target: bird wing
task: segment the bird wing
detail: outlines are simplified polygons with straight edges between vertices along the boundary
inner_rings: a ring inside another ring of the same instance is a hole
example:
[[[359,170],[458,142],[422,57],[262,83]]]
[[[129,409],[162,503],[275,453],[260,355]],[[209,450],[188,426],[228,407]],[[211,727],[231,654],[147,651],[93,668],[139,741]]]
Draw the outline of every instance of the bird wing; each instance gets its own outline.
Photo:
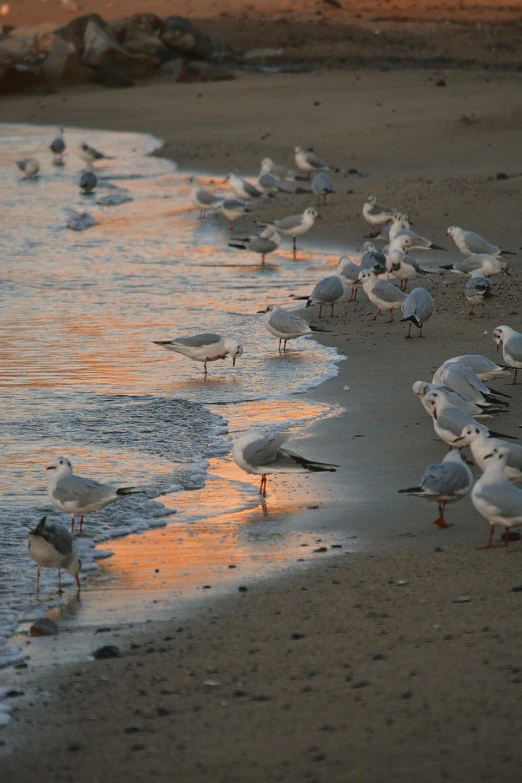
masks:
[[[391,218],[396,212],[396,210],[383,205],[374,204],[368,214],[375,215],[380,215],[389,214]]]
[[[174,345],[178,345],[197,348],[218,343],[222,340],[222,335],[211,333],[205,333],[187,337],[174,338],[171,342]]]
[[[47,521],[42,525],[41,523],[35,532],[35,535],[39,535],[56,549],[59,553],[64,555],[69,554],[72,550],[72,537],[68,530],[62,525],[51,521]]]
[[[255,186],[248,182],[244,180],[243,181],[243,186],[245,190],[250,196],[257,197],[261,196],[262,194]]]
[[[506,481],[498,484],[480,484],[478,491],[478,496],[491,506],[495,507],[499,515],[508,518],[516,518],[522,516],[522,491],[511,485],[506,478]]]
[[[446,430],[459,437],[463,428],[473,423],[478,424],[473,418],[456,406],[450,405],[437,414],[437,422],[441,429]]]
[[[457,493],[462,492],[467,488],[471,488],[471,482],[469,472],[464,465],[456,463],[441,463],[429,466],[422,477],[421,484],[424,490],[432,494],[445,495],[451,495]]]
[[[510,337],[506,343],[504,343],[504,348],[509,355],[514,359],[518,361],[522,360],[522,335],[514,336]]]
[[[383,280],[378,280],[373,287],[372,291],[378,298],[387,303],[397,302],[398,301],[402,302],[406,299],[406,295],[402,292],[394,285]]]
[[[73,475],[67,475],[59,479],[52,493],[54,498],[62,503],[75,502],[80,505],[84,505],[101,500],[117,492],[111,487],[92,480]]]
[[[290,436],[285,433],[276,433],[278,434],[269,435],[262,437],[246,446],[243,452],[243,457],[246,463],[254,467],[260,467],[264,465],[269,465],[275,462],[278,456],[278,449]]]
[[[478,254],[487,254],[493,251],[497,251],[500,249],[490,243],[475,232],[471,231],[466,231],[464,239],[469,251]]]
[[[278,229],[289,230],[299,227],[303,223],[303,218],[301,214],[297,215],[294,215],[274,221],[273,225],[277,227]]]
[[[210,206],[221,200],[212,194],[202,189],[197,191],[197,199],[202,203]]]
[[[311,331],[310,327],[307,321],[295,314],[281,310],[276,310],[271,315],[269,322],[273,328],[284,333],[300,331],[308,332]]]
[[[342,282],[338,276],[333,275],[318,282],[313,291],[310,297],[310,301],[327,302],[336,302],[344,293],[344,288]]]

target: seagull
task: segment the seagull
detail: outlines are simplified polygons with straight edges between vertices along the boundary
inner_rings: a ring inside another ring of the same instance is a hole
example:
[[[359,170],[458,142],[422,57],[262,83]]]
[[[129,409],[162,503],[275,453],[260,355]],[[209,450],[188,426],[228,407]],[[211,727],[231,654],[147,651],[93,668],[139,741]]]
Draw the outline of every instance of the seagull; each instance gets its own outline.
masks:
[[[511,484],[505,474],[508,458],[508,451],[503,448],[498,448],[490,455],[486,469],[482,476],[476,483],[472,490],[471,499],[475,508],[490,524],[489,538],[486,548],[491,548],[495,525],[500,525],[506,528],[504,536],[504,546],[508,546],[509,537],[508,532],[510,528],[522,525],[522,491]]]
[[[377,275],[386,272],[386,258],[385,254],[377,250],[372,242],[364,242],[363,249],[364,252],[360,262],[360,269],[370,269]]]
[[[83,190],[84,194],[89,194],[93,192],[97,185],[98,181],[96,176],[93,170],[92,164],[87,164],[86,171],[83,172],[80,177],[79,184],[80,189]]]
[[[337,270],[337,274],[345,285],[351,286],[351,296],[348,302],[356,301],[357,299],[358,288],[356,284],[361,271],[361,267],[353,263],[348,256],[342,256],[340,258]]]
[[[331,275],[318,282],[309,296],[295,297],[293,298],[307,301],[306,306],[307,307],[317,304],[319,305],[319,313],[318,318],[322,318],[322,307],[328,305],[331,307],[331,317],[333,317],[335,303],[344,297],[345,291],[343,283],[341,279],[338,275]]]
[[[218,208],[224,216],[228,219],[230,232],[232,231],[234,223],[237,220],[248,215],[251,211],[244,202],[238,199],[226,199],[220,203]]]
[[[306,321],[295,313],[286,311],[275,303],[268,306],[263,310],[257,312],[265,314],[264,322],[267,329],[272,335],[279,339],[279,352],[286,352],[286,344],[289,339],[293,339],[316,332],[325,332],[325,330],[312,326]],[[282,349],[280,344],[283,343]]]
[[[232,456],[238,467],[250,474],[261,475],[261,481],[259,494],[266,498],[267,475],[275,473],[286,473],[335,472],[338,466],[330,464],[309,460],[281,447],[292,435],[281,433],[270,433],[258,430],[253,430],[242,435],[235,441],[232,451]]]
[[[443,367],[448,364],[457,362],[467,366],[483,381],[490,380],[510,375],[510,370],[505,366],[500,365],[496,363],[484,356],[475,354],[469,354],[451,358],[444,363]]]
[[[367,199],[363,205],[362,214],[364,218],[374,229],[371,236],[375,236],[379,234],[379,229],[384,225],[392,221],[394,216],[397,212],[396,209],[377,204],[377,200],[375,196],[371,195]]]
[[[261,173],[257,180],[257,187],[267,196],[271,196],[279,192],[284,191],[277,179],[269,173]]]
[[[16,164],[21,171],[25,174],[25,179],[33,179],[37,178],[40,166],[37,160],[33,158],[21,159],[23,160],[16,161]]]
[[[67,570],[76,580],[79,592],[81,588],[79,577],[82,562],[73,551],[73,539],[66,527],[54,521],[47,521],[45,515],[35,529],[30,531],[28,545],[30,557],[38,564],[36,589],[38,593],[40,584],[40,567],[53,568],[58,569],[58,592],[62,595],[61,569]]]
[[[229,173],[224,181],[228,183],[231,190],[236,198],[247,201],[250,200],[262,198],[264,193],[246,180],[234,173]]]
[[[443,247],[435,244],[430,240],[422,236],[411,230],[410,224],[408,216],[397,212],[393,217],[393,221],[390,227],[389,235],[390,241],[401,235],[407,236],[410,240],[412,249],[426,250],[431,249],[446,251]]]
[[[432,379],[434,383],[442,383],[451,387],[458,391],[471,401],[484,406],[496,405],[508,405],[508,403],[498,399],[498,395],[503,396],[508,396],[489,388],[483,382],[467,365],[451,361],[443,364],[435,373]]]
[[[511,277],[507,263],[492,255],[484,254],[478,254],[452,264],[441,266],[441,269],[450,271],[456,274],[470,277],[481,276],[488,278],[497,274],[503,273]]]
[[[458,450],[449,452],[440,463],[428,467],[422,476],[419,486],[398,491],[401,493],[421,497],[438,504],[439,517],[433,522],[441,528],[449,528],[444,517],[444,511],[447,504],[461,499],[470,492],[473,484],[473,477],[460,452]]]
[[[465,444],[461,444],[460,439],[462,431],[467,425],[482,426],[477,423],[475,419],[456,406],[450,403],[447,399],[444,394],[438,391],[430,391],[425,399],[425,408],[433,417],[433,423],[435,431],[439,438],[449,445],[450,451],[457,442],[456,448],[463,448]],[[490,433],[495,437],[505,438],[510,437],[490,430]]]
[[[275,163],[272,159],[267,157],[261,161],[261,167],[260,176],[264,174],[269,174],[276,180],[280,182],[291,181],[295,180],[295,172],[281,165]]]
[[[293,253],[295,259],[296,257],[296,237],[305,234],[311,229],[314,224],[316,219],[322,218],[314,207],[309,207],[301,214],[289,216],[263,225],[274,229],[283,235],[292,237],[293,241]]]
[[[97,221],[87,212],[83,212],[81,213],[74,210],[68,210],[69,214],[66,224],[66,228],[76,231],[82,231],[98,225]]]
[[[403,302],[401,307],[404,317],[400,322],[409,322],[409,330],[406,339],[411,339],[411,325],[413,324],[420,330],[418,335],[419,339],[423,337],[422,330],[424,323],[431,318],[435,310],[435,306],[432,296],[423,288],[414,288]]]
[[[84,162],[93,164],[96,161],[104,159],[115,159],[111,156],[107,156],[84,142],[80,144],[80,150],[78,154],[79,156]]]
[[[429,272],[421,267],[416,260],[407,255],[407,251],[411,246],[411,241],[407,235],[400,235],[391,242],[386,257],[386,269],[394,275],[400,282],[400,289],[405,291],[407,287],[408,281],[423,276],[433,282],[429,276]]]
[[[64,128],[59,128],[57,137],[50,143],[49,147],[53,155],[53,164],[58,166],[64,165],[63,157],[65,152],[66,146],[64,139],[63,140]]]
[[[206,216],[207,211],[214,209],[219,209],[224,199],[204,190],[195,177],[191,176],[187,181],[194,186],[190,194],[190,198],[192,202],[199,210],[199,217],[200,219]]]
[[[470,402],[467,398],[447,385],[420,381],[416,381],[413,385],[413,391],[418,396],[426,411],[431,415],[432,410],[426,406],[425,401],[427,395],[432,391],[438,391],[443,394],[449,402],[462,410],[471,416],[478,418],[486,416],[490,417],[489,414],[497,411],[497,409],[484,407],[475,403]]]
[[[71,515],[71,533],[75,529],[75,515],[80,515],[80,534],[83,527],[83,517],[89,514],[100,510],[124,496],[133,494],[135,487],[127,487],[116,489],[110,485],[102,484],[94,480],[81,477],[73,474],[73,469],[70,461],[64,457],[54,459],[53,465],[47,467],[47,471],[54,471],[49,476],[47,486],[48,497],[52,504],[59,510]]]
[[[469,425],[463,429],[460,437],[456,442],[470,447],[474,461],[484,471],[488,465],[488,461],[495,449],[500,448],[506,449],[508,453],[507,463],[504,469],[505,474],[512,483],[518,484],[522,483],[522,446],[499,439],[490,437],[488,431],[481,427]]]
[[[493,338],[497,345],[497,352],[502,345],[504,362],[507,366],[515,369],[513,381],[513,385],[516,385],[516,381],[518,369],[522,368],[522,334],[508,326],[504,325],[494,329],[493,334]]]
[[[390,315],[389,322],[393,322],[393,309],[401,309],[402,303],[406,300],[406,295],[395,286],[387,281],[378,279],[371,270],[362,270],[359,275],[357,284],[362,284],[364,290],[371,302],[378,307],[378,313],[370,320],[376,320],[383,310],[390,310]]]
[[[279,248],[282,240],[280,236],[276,230],[266,227],[260,235],[243,239],[235,239],[229,243],[229,247],[240,249],[248,250],[261,255],[261,262],[264,266],[266,256]]]
[[[316,205],[319,206],[321,195],[323,196],[323,203],[326,204],[328,194],[335,194],[332,181],[324,172],[319,172],[314,178],[312,182],[312,189],[317,197]]]
[[[451,236],[457,247],[464,255],[468,256],[481,255],[485,254],[494,256],[507,255],[517,255],[510,251],[503,250],[499,247],[492,244],[475,232],[466,230],[455,226],[447,228],[446,236]]]
[[[310,179],[312,172],[325,171],[339,172],[339,169],[323,162],[311,151],[298,146],[295,149],[295,160],[296,166],[307,174],[307,178]]]
[[[471,277],[466,283],[464,291],[465,298],[473,305],[467,316],[474,316],[474,306],[478,304],[482,304],[482,313],[479,318],[484,318],[485,306],[485,301],[488,299],[493,297],[493,285],[488,278],[481,275],[477,275]]]
[[[235,366],[236,358],[243,354],[243,346],[233,339],[212,333],[204,333],[192,336],[176,338],[171,340],[163,341],[152,341],[156,344],[167,350],[173,351],[193,360],[204,363],[204,373],[205,379],[208,374],[207,367],[207,363],[226,358],[227,354],[231,356],[233,368]]]

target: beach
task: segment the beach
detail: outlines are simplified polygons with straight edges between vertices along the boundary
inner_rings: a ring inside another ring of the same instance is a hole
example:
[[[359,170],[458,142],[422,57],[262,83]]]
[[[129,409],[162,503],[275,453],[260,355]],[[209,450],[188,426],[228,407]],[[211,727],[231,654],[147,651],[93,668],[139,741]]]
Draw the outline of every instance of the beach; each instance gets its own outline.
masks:
[[[339,464],[319,508],[303,508],[284,519],[285,530],[311,531],[308,547],[329,549],[344,536],[339,555],[317,564],[326,553],[315,552],[302,572],[264,582],[245,580],[230,597],[205,598],[191,620],[152,623],[146,631],[107,631],[92,641],[121,646],[120,659],[10,671],[8,686],[25,694],[13,697],[13,718],[0,737],[0,765],[9,780],[109,781],[123,774],[131,781],[177,777],[184,781],[359,781],[518,780],[521,759],[516,734],[519,718],[519,625],[520,543],[484,552],[488,526],[466,499],[447,511],[453,527],[442,531],[431,524],[434,506],[396,494],[399,488],[415,485],[425,467],[446,453],[410,385],[428,379],[444,359],[469,352],[496,357],[491,333],[501,322],[520,328],[520,272],[516,258],[511,263],[512,278],[494,278],[496,296],[483,319],[468,318],[462,280],[447,274],[430,287],[438,310],[426,327],[426,340],[405,341],[406,326],[369,321],[376,310],[365,301],[337,306],[337,318],[312,321],[331,331],[320,338],[347,356],[336,377],[308,393],[308,399],[342,407],[345,414],[312,425],[302,445],[314,458]],[[291,166],[294,145],[309,147],[341,169],[333,196],[309,238],[321,248],[361,249],[366,228],[360,213],[363,201],[370,194],[411,214],[417,230],[447,248],[448,263],[459,257],[445,233],[449,224],[470,227],[511,251],[519,251],[518,208],[520,193],[520,74],[477,71],[320,71],[304,74],[241,74],[231,83],[183,85],[158,80],[123,92],[86,87],[43,97],[11,96],[2,102],[7,121],[145,132],[165,140],[161,154],[176,161],[182,170],[206,172],[218,180],[234,169],[253,175],[266,155]],[[310,196],[283,196],[255,211],[259,221],[295,213],[309,205]],[[495,386],[513,396],[510,412],[494,420],[495,427],[515,435],[520,426],[518,390],[503,379]],[[284,480],[270,479],[267,503],[277,525],[277,504],[284,504]],[[303,493],[321,482],[304,477],[296,485]]]

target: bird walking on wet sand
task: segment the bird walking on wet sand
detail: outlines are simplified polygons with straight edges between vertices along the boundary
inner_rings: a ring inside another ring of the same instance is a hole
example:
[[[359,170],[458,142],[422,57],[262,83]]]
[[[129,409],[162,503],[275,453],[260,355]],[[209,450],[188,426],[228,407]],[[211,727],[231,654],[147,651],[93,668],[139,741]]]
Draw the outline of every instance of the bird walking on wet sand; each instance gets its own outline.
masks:
[[[464,294],[466,298],[471,304],[471,309],[468,313],[468,316],[475,316],[474,306],[478,304],[482,304],[482,312],[480,318],[484,318],[486,300],[493,297],[493,285],[489,279],[481,275],[477,275],[470,278],[465,284]]]
[[[378,204],[375,196],[371,195],[367,199],[363,205],[362,214],[365,220],[372,226],[373,230],[370,234],[370,237],[378,236],[381,228],[386,224],[391,222],[395,214],[397,214],[397,209]]]
[[[306,174],[308,179],[310,179],[312,172],[327,171],[339,172],[338,168],[322,161],[310,150],[306,150],[298,145],[295,149],[295,162],[297,167]]]
[[[204,378],[208,376],[207,363],[225,359],[229,354],[232,359],[232,366],[235,367],[236,357],[243,355],[243,346],[233,339],[214,333],[204,333],[192,336],[175,338],[171,340],[153,342],[163,348],[180,354],[192,360],[204,363]]]
[[[384,253],[376,249],[373,243],[369,242],[365,242],[363,246],[363,254],[360,261],[359,270],[366,269],[370,269],[377,275],[382,274],[386,272],[386,257]]]
[[[293,243],[293,252],[294,260],[296,257],[296,238],[308,232],[313,226],[316,219],[321,219],[321,217],[315,208],[311,207],[305,210],[302,214],[294,215],[273,221],[272,223],[263,223],[262,225],[273,229],[282,235],[292,237]]]
[[[338,466],[336,465],[318,462],[300,456],[282,447],[285,442],[290,439],[291,435],[283,433],[269,433],[265,431],[253,430],[242,435],[235,441],[232,451],[233,458],[237,465],[247,473],[261,476],[259,494],[266,498],[267,490],[267,475],[275,473],[291,474],[316,472],[335,472]]]
[[[279,339],[279,352],[286,352],[286,345],[288,340],[311,334],[315,332],[325,332],[325,330],[312,326],[305,320],[295,313],[287,311],[275,304],[272,304],[257,313],[265,313],[265,325],[268,331],[274,336]]]
[[[473,484],[473,477],[458,449],[449,452],[440,463],[428,467],[424,473],[418,486],[398,491],[413,496],[422,497],[429,501],[438,503],[439,517],[432,523],[442,528],[448,528],[444,515],[446,505],[461,499],[470,492]]]
[[[98,181],[97,177],[93,170],[92,164],[87,164],[86,170],[81,174],[79,182],[79,186],[84,194],[91,194],[95,189],[97,185]]]
[[[108,156],[92,147],[90,147],[87,143],[83,142],[84,143],[80,143],[78,155],[84,162],[93,164],[95,162],[101,160],[110,160],[114,159],[113,156]]]
[[[348,256],[341,256],[339,262],[337,269],[337,274],[345,285],[351,287],[351,296],[348,302],[353,302],[357,301],[358,288],[356,284],[361,270],[361,267],[353,263]]]
[[[32,158],[17,160],[16,163],[17,167],[25,174],[24,179],[36,179],[40,168],[40,165],[36,159]]]
[[[490,243],[480,235],[472,231],[466,230],[456,226],[452,226],[447,229],[446,236],[451,236],[457,247],[465,256],[485,255],[499,256],[502,255],[517,255],[514,253],[503,249]]]
[[[79,592],[81,588],[79,577],[82,562],[73,551],[73,539],[66,527],[54,521],[48,521],[44,515],[35,529],[30,531],[28,545],[30,557],[38,564],[36,589],[38,593],[40,584],[40,568],[54,568],[58,570],[58,593],[62,594],[61,569],[65,570],[75,578]]]
[[[522,525],[522,491],[511,484],[505,473],[508,457],[507,449],[497,448],[489,457],[487,466],[482,476],[474,485],[471,496],[472,503],[477,511],[489,522],[490,528],[486,549],[491,549],[495,526],[499,525],[505,528],[504,541],[504,547],[508,546],[510,528]]]
[[[53,156],[52,161],[54,165],[60,166],[64,165],[64,155],[66,148],[66,144],[63,137],[64,133],[64,129],[60,128],[58,131],[58,135],[54,138],[49,147]]]
[[[461,435],[457,440],[460,448],[467,445],[470,449],[475,462],[484,472],[488,464],[489,460],[498,448],[504,448],[507,452],[507,460],[503,471],[512,484],[522,484],[522,445],[508,442],[499,438],[491,437],[491,433],[485,428],[474,425],[469,425],[462,430]]]
[[[504,361],[507,366],[515,369],[512,385],[516,385],[516,381],[518,370],[522,368],[522,334],[518,332],[505,324],[496,328],[493,332],[493,337],[497,345],[497,351],[502,347]]]
[[[236,198],[245,201],[260,199],[265,195],[262,190],[253,185],[246,180],[235,173],[229,173],[225,179]]]
[[[378,307],[378,313],[370,320],[376,320],[383,310],[389,310],[390,314],[389,323],[393,322],[393,309],[400,309],[406,298],[406,294],[401,291],[397,287],[385,280],[378,279],[371,270],[362,270],[359,274],[357,285],[362,285],[365,292],[372,303]]]
[[[234,222],[248,215],[251,211],[241,199],[224,199],[218,207],[219,211],[226,217],[229,222],[229,230],[232,231],[234,226]]]
[[[326,204],[328,195],[335,194],[335,192],[332,181],[324,172],[321,172],[315,176],[312,182],[312,191],[317,195],[316,204],[318,207],[322,196],[323,198],[323,204]]]
[[[318,318],[322,318],[322,306],[330,305],[331,311],[330,317],[334,317],[334,309],[335,303],[341,300],[345,294],[344,284],[338,275],[332,275],[322,279],[318,282],[309,296],[292,297],[295,299],[306,300],[306,308],[315,305],[319,305],[319,311]]]
[[[435,310],[435,305],[433,299],[427,290],[423,288],[414,288],[402,303],[401,307],[404,317],[400,322],[409,322],[409,329],[405,339],[411,339],[411,324],[415,325],[419,330],[418,339],[423,337],[422,331],[423,326],[432,316]]]
[[[199,183],[195,176],[188,177],[188,182],[194,186],[190,194],[190,198],[192,202],[199,210],[199,219],[204,218],[208,210],[216,210],[220,208],[224,200],[223,198],[215,195],[205,190]]]
[[[235,239],[229,243],[229,247],[246,250],[256,253],[261,255],[261,262],[264,266],[266,256],[270,254],[279,248],[281,243],[281,238],[276,230],[270,228],[266,228],[259,235],[242,239]]]
[[[53,472],[49,475],[47,486],[47,493],[50,501],[57,509],[71,515],[71,533],[75,527],[75,516],[80,516],[80,533],[82,532],[84,517],[103,508],[127,495],[133,494],[135,487],[127,487],[116,489],[109,485],[100,483],[94,480],[74,475],[71,462],[66,457],[59,457],[54,460],[53,464],[46,469]]]

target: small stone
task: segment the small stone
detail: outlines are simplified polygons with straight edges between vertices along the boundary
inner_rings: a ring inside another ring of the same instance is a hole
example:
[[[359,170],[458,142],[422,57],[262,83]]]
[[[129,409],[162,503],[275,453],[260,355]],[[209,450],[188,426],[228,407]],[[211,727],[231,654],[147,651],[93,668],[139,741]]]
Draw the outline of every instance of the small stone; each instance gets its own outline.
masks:
[[[326,754],[321,752],[322,753],[316,753],[311,756],[311,761],[318,762],[324,761],[326,758]]]
[[[5,694],[5,698],[14,698],[25,695],[25,691],[10,689],[12,690],[8,690]]]
[[[164,707],[160,706],[159,705],[156,709],[158,716],[167,716],[171,714],[170,710]]]
[[[522,592],[522,584],[520,584],[513,587],[512,586],[512,591],[515,592]]]
[[[255,695],[251,697],[251,701],[258,702],[266,702],[271,700],[271,697],[266,695],[261,694],[259,695]]]
[[[245,586],[239,586],[238,589],[238,591],[244,593],[248,592],[248,588]]]
[[[47,636],[54,635],[58,634],[58,625],[53,621],[47,618],[40,618],[34,622],[30,629],[31,635],[36,636]]]
[[[109,632],[113,629],[110,627],[101,627],[96,629],[96,633],[102,633]]]
[[[496,179],[499,180],[506,180],[509,178],[507,174],[503,172],[498,172],[496,176]]]
[[[330,548],[334,549],[338,549],[342,548],[343,545],[341,544],[334,544],[330,546],[332,547]]]
[[[318,548],[313,550],[313,553],[323,553],[328,551],[327,548],[328,547],[320,547]]]
[[[406,586],[408,585],[408,581],[406,580],[399,580],[398,582],[397,580],[397,585],[400,586]]]
[[[447,634],[443,636],[443,640],[453,640],[453,638],[454,638],[452,634]]]
[[[369,685],[369,682],[366,680],[358,680],[353,682],[352,683],[351,688],[354,689],[358,689],[363,688]]]
[[[447,86],[446,81],[442,78],[435,83],[435,86],[439,87],[443,87]]]
[[[291,635],[291,639],[296,640],[302,639],[305,638],[305,634],[303,633],[297,632],[293,632]]]
[[[231,569],[235,569],[237,566],[233,564],[229,564],[228,568]]]
[[[141,727],[134,725],[131,725],[127,726],[123,729],[124,733],[131,734],[135,733],[139,733],[141,731]]]
[[[115,658],[120,656],[120,651],[118,647],[114,645],[106,645],[99,648],[93,652],[93,655],[96,660],[103,659]]]
[[[71,752],[79,751],[81,749],[81,745],[78,743],[73,743],[69,745],[68,744],[67,750]]]
[[[377,653],[372,656],[372,660],[373,660],[377,661],[382,660],[385,658],[384,654],[380,653]]]
[[[307,508],[310,510],[314,510],[319,509],[319,505],[309,505]]]
[[[211,585],[204,585],[202,589],[211,589]]]
[[[401,693],[401,698],[405,700],[408,700],[412,698],[413,694],[411,690],[408,690]]]
[[[321,104],[322,103],[318,101],[314,101],[313,104],[315,106],[320,106]]]
[[[462,603],[467,603],[471,601],[471,597],[467,596],[462,596],[453,600],[453,603],[459,604]]]

